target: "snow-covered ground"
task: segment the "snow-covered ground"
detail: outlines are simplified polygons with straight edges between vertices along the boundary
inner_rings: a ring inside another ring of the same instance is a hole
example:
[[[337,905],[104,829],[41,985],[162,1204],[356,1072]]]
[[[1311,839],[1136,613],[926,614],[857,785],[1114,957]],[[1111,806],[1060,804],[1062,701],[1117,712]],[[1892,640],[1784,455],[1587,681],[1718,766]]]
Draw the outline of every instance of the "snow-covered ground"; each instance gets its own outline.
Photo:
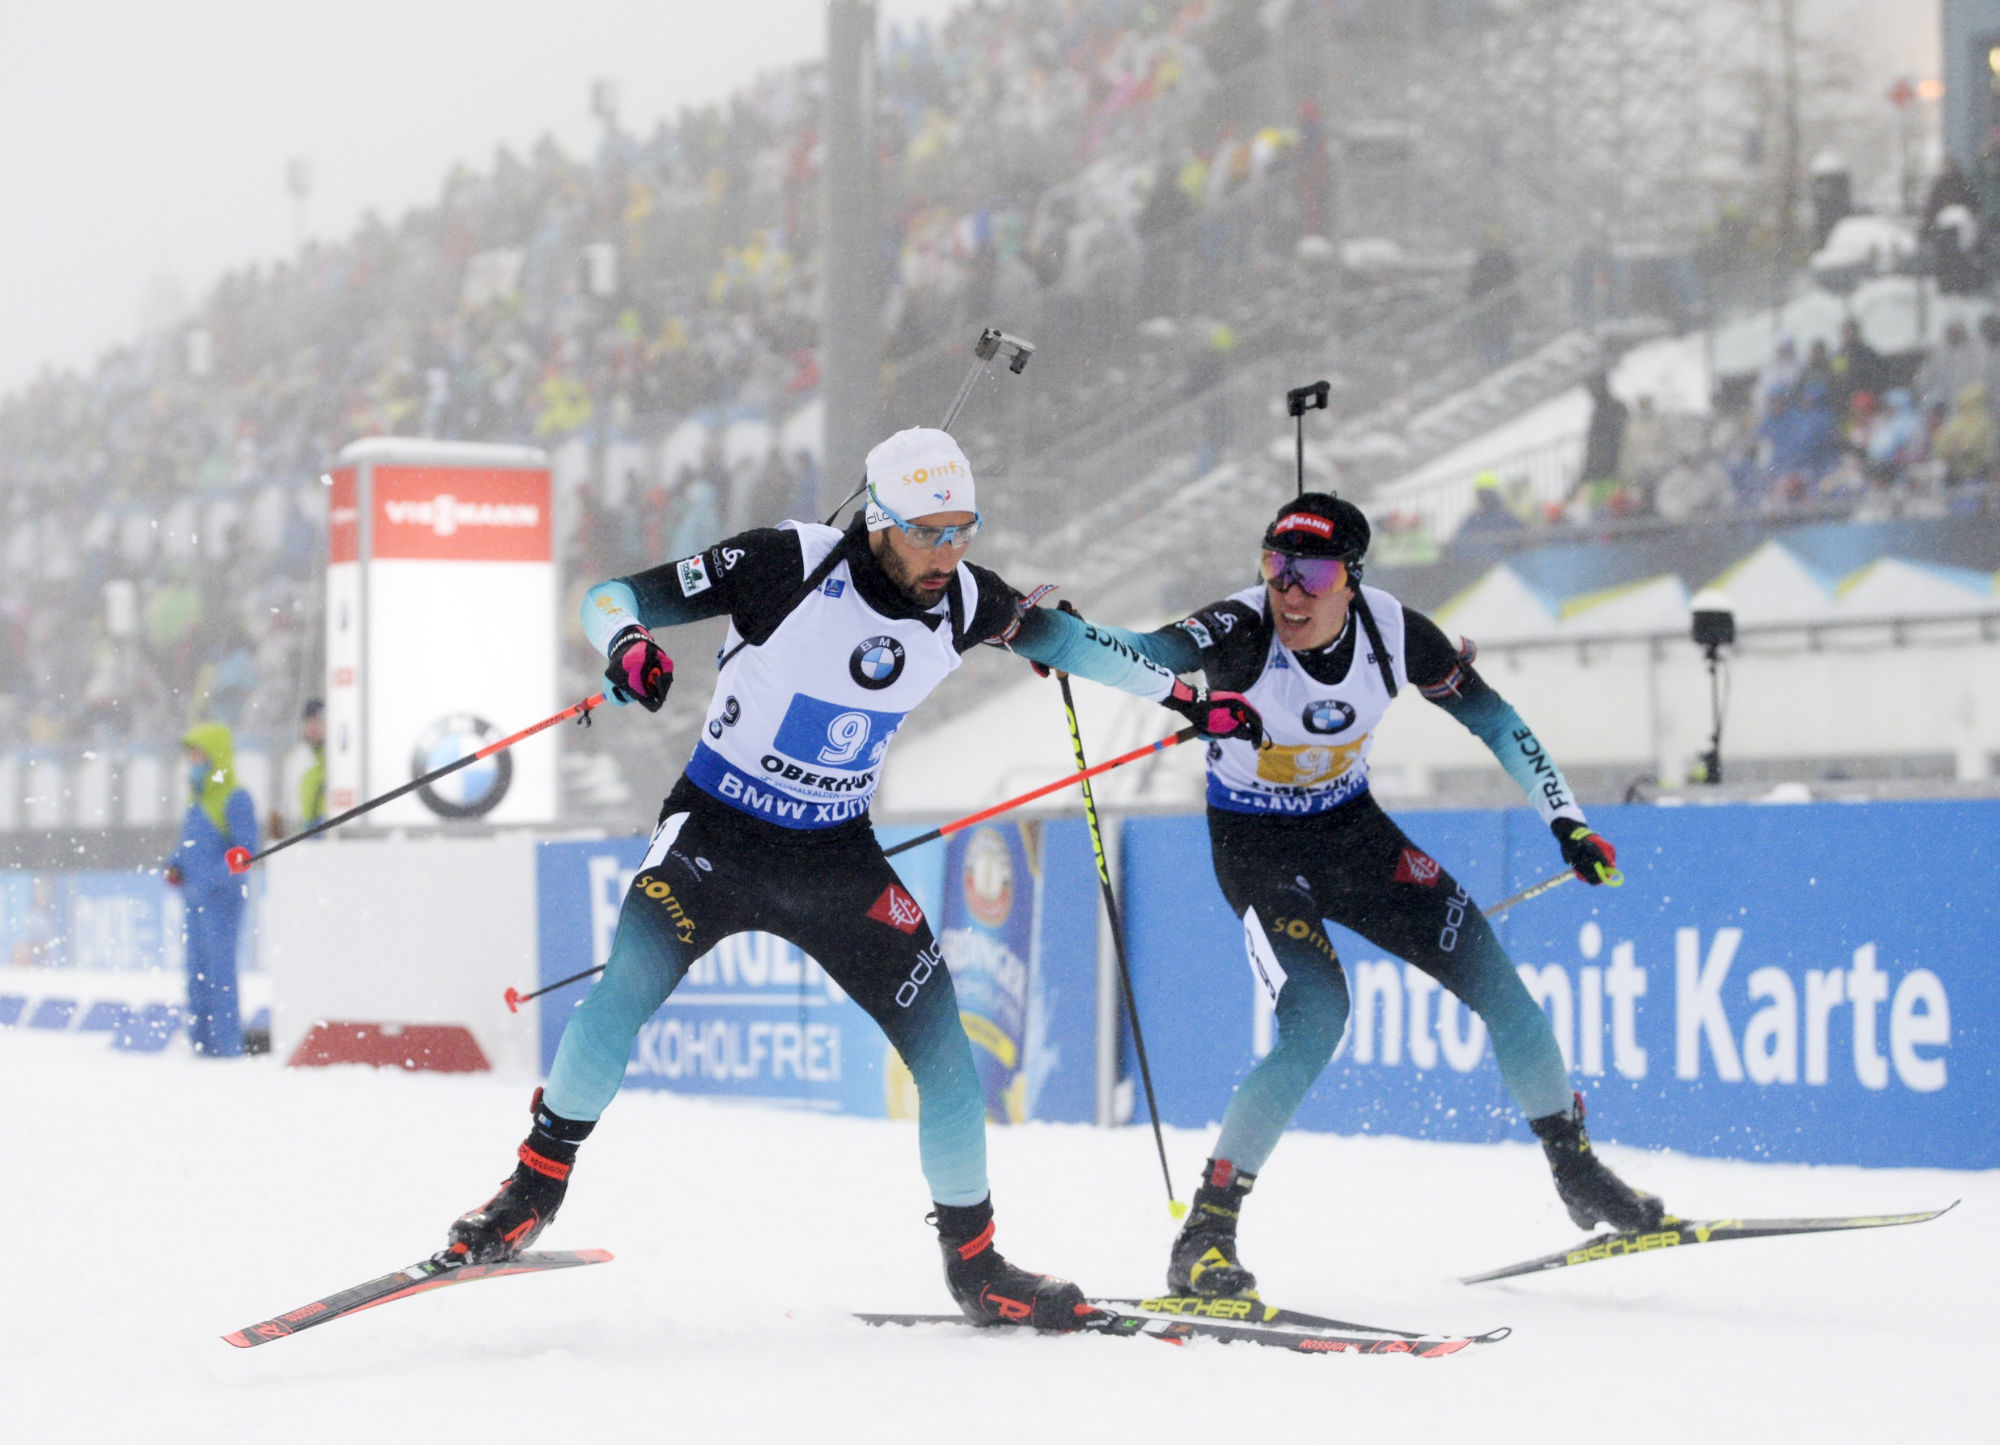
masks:
[[[1454,1277],[1573,1241],[1536,1152],[1297,1134],[1285,1141],[1248,1211],[1241,1241],[1273,1300],[1407,1329],[1516,1329],[1512,1339],[1443,1359],[1308,1357],[1238,1346],[866,1329],[850,1309],[946,1309],[910,1125],[725,1106],[630,1092],[584,1151],[570,1201],[546,1245],[612,1249],[611,1265],[432,1293],[244,1353],[219,1335],[420,1257],[506,1170],[525,1123],[523,1090],[491,1080],[110,1054],[96,1039],[0,1032],[0,1094],[14,1111],[0,1201],[10,1250],[0,1290],[0,1441],[127,1442],[939,1441],[1019,1438],[1506,1441],[1953,1441],[1997,1438],[1990,1364],[2000,1344],[1999,1175],[1750,1165],[1607,1150],[1619,1166],[1687,1214],[1787,1214],[1912,1209],[1966,1200],[1940,1222],[1842,1237],[1725,1244],[1467,1289]],[[1147,1133],[1036,1125],[991,1133],[1002,1249],[1108,1295],[1157,1289],[1171,1229]],[[1208,1137],[1175,1131],[1167,1143],[1183,1188]]]

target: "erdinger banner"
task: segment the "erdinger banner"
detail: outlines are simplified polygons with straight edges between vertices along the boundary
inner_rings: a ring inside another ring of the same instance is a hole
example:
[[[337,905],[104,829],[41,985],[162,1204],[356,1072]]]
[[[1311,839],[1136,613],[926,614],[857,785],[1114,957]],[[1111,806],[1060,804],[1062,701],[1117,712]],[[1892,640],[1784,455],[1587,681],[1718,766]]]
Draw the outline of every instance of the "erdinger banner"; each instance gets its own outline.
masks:
[[[2000,974],[1992,957],[2000,926],[2000,802],[1592,808],[1592,823],[1617,845],[1626,885],[1616,890],[1572,883],[1507,914],[1496,925],[1524,981],[1549,1017],[1576,1084],[1590,1100],[1592,1134],[1614,1142],[1719,1156],[1818,1163],[1973,1168],[2000,1167]],[[1275,1019],[1243,956],[1242,931],[1214,885],[1201,818],[1153,818],[1126,824],[1124,862],[1134,979],[1163,1112],[1174,1124],[1204,1126],[1219,1118],[1237,1081],[1274,1040]],[[1342,1045],[1294,1120],[1302,1128],[1476,1141],[1529,1136],[1499,1078],[1481,1021],[1425,975],[1350,932],[1328,929],[1347,973],[1352,1008]],[[1560,863],[1544,824],[1523,810],[1503,813],[1409,811],[1398,818],[1418,846],[1463,886],[1465,907],[1492,901],[1549,874]],[[1404,886],[1448,886],[1415,870]]]
[[[1039,827],[1033,823],[982,826],[953,836],[946,855],[944,896],[938,931],[951,972],[961,1015],[981,1078],[989,1120],[1018,1123],[1029,1117],[1029,1091],[1036,1062],[1030,1042],[1037,912],[1040,900]]]
[[[377,437],[347,446],[330,477],[328,600],[328,804],[336,812],[455,760],[555,710],[556,594],[550,478],[546,456],[532,448]],[[553,736],[474,764],[374,813],[373,825],[480,818],[503,823],[548,821],[555,815],[559,739]]]

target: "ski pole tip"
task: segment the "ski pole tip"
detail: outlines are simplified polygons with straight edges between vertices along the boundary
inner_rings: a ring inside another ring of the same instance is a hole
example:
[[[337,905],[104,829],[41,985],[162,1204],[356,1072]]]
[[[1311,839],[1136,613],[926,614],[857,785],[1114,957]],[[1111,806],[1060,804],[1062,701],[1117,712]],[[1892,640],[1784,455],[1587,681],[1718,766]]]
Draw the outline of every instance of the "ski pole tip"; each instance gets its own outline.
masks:
[[[520,1004],[524,1001],[517,988],[510,985],[505,991],[504,1000],[510,1013],[518,1013]]]
[[[228,849],[225,855],[226,865],[232,874],[246,873],[252,865],[252,855],[246,847],[236,846]]]

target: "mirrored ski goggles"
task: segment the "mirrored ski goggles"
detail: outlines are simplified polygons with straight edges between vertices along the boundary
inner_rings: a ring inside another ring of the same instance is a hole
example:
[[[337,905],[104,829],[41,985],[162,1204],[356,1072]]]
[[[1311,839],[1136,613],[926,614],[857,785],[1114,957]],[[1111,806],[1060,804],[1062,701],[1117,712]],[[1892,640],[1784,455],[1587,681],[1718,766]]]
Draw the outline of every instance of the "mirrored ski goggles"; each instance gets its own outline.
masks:
[[[867,493],[871,504],[902,532],[914,547],[922,550],[967,545],[983,527],[983,515],[974,510],[972,522],[942,527],[908,521],[883,504],[871,484]]]
[[[1261,556],[1260,572],[1264,581],[1280,591],[1295,585],[1307,595],[1316,597],[1346,584],[1348,577],[1346,562],[1336,558],[1301,557],[1266,549]]]

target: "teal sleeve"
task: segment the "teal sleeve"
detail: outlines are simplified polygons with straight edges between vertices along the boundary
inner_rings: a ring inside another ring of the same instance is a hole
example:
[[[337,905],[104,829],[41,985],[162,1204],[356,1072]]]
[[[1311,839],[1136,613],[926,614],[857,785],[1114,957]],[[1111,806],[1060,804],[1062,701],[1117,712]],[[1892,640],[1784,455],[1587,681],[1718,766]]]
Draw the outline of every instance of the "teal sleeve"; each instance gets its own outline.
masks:
[[[1433,699],[1486,745],[1548,823],[1560,817],[1584,818],[1562,773],[1540,741],[1511,704],[1489,686],[1479,683],[1456,695]]]
[[[640,609],[634,589],[624,580],[612,580],[595,585],[586,593],[581,606],[581,620],[586,637],[597,651],[603,652],[613,638],[627,627],[641,624]]]
[[[1054,609],[1036,607],[1022,613],[1018,632],[1007,643],[1014,652],[1042,665],[1159,702],[1169,694],[1178,673],[1197,671],[1203,666],[1197,646],[1182,630],[1171,628],[1144,633],[1089,622]]]

